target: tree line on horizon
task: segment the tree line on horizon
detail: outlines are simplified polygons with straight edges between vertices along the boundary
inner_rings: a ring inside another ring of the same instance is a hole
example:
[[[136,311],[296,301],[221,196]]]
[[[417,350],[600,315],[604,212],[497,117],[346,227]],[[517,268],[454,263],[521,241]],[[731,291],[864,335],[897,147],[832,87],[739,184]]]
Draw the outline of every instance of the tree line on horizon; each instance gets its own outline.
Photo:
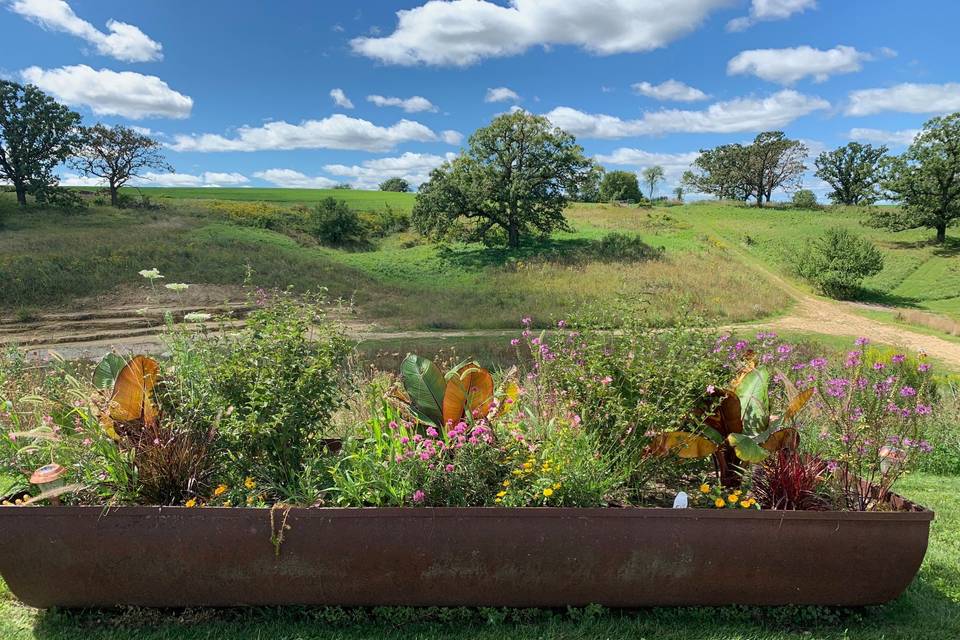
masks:
[[[640,201],[645,199],[635,172],[606,170],[586,155],[573,136],[552,125],[547,119],[521,110],[499,116],[470,136],[467,147],[455,158],[432,171],[429,180],[419,187],[412,223],[425,235],[444,236],[455,230],[461,237],[518,245],[523,237],[568,228],[562,211],[570,201]],[[114,206],[119,204],[119,189],[148,169],[171,172],[158,141],[128,126],[82,125],[80,115],[33,86],[0,80],[0,181],[11,183],[19,205],[26,206],[28,194],[41,203],[76,202],[76,196],[61,188],[55,170],[66,163],[85,176],[103,180]],[[899,156],[891,156],[887,147],[854,142],[816,156],[814,174],[832,187],[828,197],[836,204],[860,206],[890,199],[901,207],[874,211],[872,223],[895,230],[924,227],[935,229],[938,243],[946,241],[946,228],[960,219],[960,112],[929,120],[907,150]],[[770,202],[774,191],[800,189],[809,151],[802,141],[789,139],[781,130],[759,133],[750,144],[733,143],[702,150],[673,192],[680,201],[688,190],[742,202],[753,199],[759,208]],[[655,164],[641,173],[651,201],[666,172]],[[406,192],[412,187],[404,178],[392,177],[381,182],[380,190]]]

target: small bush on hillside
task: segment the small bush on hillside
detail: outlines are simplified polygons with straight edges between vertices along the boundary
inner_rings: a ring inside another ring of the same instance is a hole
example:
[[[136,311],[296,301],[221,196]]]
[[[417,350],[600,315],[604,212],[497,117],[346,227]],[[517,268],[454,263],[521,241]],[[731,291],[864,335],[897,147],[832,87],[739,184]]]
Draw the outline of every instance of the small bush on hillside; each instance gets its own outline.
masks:
[[[793,194],[792,203],[795,208],[808,210],[819,209],[815,193],[808,189],[800,189]]]
[[[806,246],[796,257],[796,269],[799,274],[816,285],[823,293],[836,298],[846,298],[856,294],[864,278],[878,273],[882,270],[884,262],[883,255],[872,243],[844,228],[832,228],[819,238],[808,242]]]
[[[357,212],[352,209],[343,201],[339,201],[332,198],[325,198],[316,204],[312,211],[308,214],[307,231],[323,244],[335,247],[360,248],[366,246],[369,242],[369,230]]]
[[[374,237],[385,237],[391,234],[403,232],[408,230],[410,226],[410,214],[405,212],[393,210],[388,204],[384,209],[362,214],[361,218],[364,224],[368,227],[370,234]]]
[[[654,247],[644,242],[639,235],[617,232],[610,232],[594,245],[591,256],[599,260],[609,262],[634,262],[657,259],[663,256],[665,250],[661,247]]]

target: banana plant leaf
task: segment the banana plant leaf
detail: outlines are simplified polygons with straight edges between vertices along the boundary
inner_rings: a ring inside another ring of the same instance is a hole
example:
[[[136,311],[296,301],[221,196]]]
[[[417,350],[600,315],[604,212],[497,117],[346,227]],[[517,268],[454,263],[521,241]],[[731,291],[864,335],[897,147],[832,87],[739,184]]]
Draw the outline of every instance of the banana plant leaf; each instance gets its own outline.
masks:
[[[730,434],[728,437],[728,442],[734,449],[735,453],[739,459],[745,462],[754,463],[760,462],[768,457],[769,452],[754,441],[750,436],[743,434]]]
[[[743,431],[742,407],[740,398],[732,390],[722,390],[723,396],[714,414],[707,417],[704,422],[719,435],[721,440],[731,433],[739,433]]]
[[[739,399],[741,406],[741,415],[744,429],[749,432],[758,433],[767,429],[769,424],[770,408],[768,391],[770,378],[770,371],[764,367],[758,367],[746,374],[736,386],[734,390]]]
[[[109,390],[114,388],[117,379],[123,369],[127,363],[125,359],[115,353],[110,352],[104,355],[98,363],[93,372],[93,383],[95,388],[100,389]]]
[[[691,459],[702,458],[712,455],[718,448],[717,444],[702,436],[682,431],[671,431],[656,435],[651,444],[651,448],[662,455],[672,453],[683,459]]]
[[[411,401],[411,409],[416,417],[422,421],[438,427],[443,426],[443,400],[446,390],[447,382],[439,368],[430,360],[410,353],[401,364],[400,370],[404,388]]]
[[[114,421],[132,421],[141,420],[146,424],[154,424],[158,418],[158,410],[154,401],[153,390],[157,381],[159,367],[156,361],[146,356],[140,355],[131,359],[123,368],[117,377],[112,396],[109,405],[109,416]]]

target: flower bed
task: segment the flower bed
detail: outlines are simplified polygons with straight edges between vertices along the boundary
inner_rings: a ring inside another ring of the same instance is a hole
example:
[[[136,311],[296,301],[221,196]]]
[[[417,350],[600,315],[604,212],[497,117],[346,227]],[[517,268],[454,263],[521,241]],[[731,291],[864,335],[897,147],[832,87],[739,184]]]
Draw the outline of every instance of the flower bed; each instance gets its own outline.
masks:
[[[411,354],[396,375],[358,367],[340,328],[325,317],[322,304],[258,292],[257,305],[242,332],[170,330],[168,359],[107,355],[91,373],[60,362],[38,369],[11,355],[0,368],[0,449],[0,532],[0,571],[18,597],[38,606],[146,605],[173,606],[288,603],[557,606],[595,603],[617,606],[668,604],[864,604],[886,601],[902,592],[923,560],[931,514],[895,496],[893,483],[932,447],[924,437],[937,402],[937,387],[924,358],[880,351],[860,340],[846,355],[827,358],[762,332],[750,343],[690,327],[651,331],[629,313],[617,318],[618,333],[607,332],[608,317],[536,332],[529,317],[516,340],[519,366],[495,373],[470,360],[443,367]]]

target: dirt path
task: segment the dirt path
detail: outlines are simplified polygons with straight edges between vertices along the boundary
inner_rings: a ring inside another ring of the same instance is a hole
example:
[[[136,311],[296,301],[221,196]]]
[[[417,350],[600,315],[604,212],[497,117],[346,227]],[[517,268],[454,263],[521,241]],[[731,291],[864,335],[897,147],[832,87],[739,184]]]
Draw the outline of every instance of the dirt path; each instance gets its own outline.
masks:
[[[98,305],[96,310],[49,313],[26,319],[0,318],[0,348],[15,344],[27,350],[29,354],[42,357],[53,351],[68,359],[95,358],[112,349],[125,353],[157,353],[164,349],[160,337],[165,312],[171,311],[177,321],[186,313],[199,309],[218,316],[227,316],[235,326],[240,326],[247,309],[242,298],[224,299],[222,289],[206,296],[199,285],[189,300],[159,300],[145,307],[120,303]],[[838,336],[866,336],[875,341],[925,352],[960,371],[960,344],[867,318],[854,312],[857,305],[812,296],[739,249],[730,248],[746,264],[758,271],[789,294],[795,302],[788,315],[769,321],[724,327],[731,329],[752,327]],[[366,341],[394,341],[424,339],[505,338],[515,334],[517,329],[442,331],[388,331],[359,321],[353,317],[341,317],[352,337]]]

